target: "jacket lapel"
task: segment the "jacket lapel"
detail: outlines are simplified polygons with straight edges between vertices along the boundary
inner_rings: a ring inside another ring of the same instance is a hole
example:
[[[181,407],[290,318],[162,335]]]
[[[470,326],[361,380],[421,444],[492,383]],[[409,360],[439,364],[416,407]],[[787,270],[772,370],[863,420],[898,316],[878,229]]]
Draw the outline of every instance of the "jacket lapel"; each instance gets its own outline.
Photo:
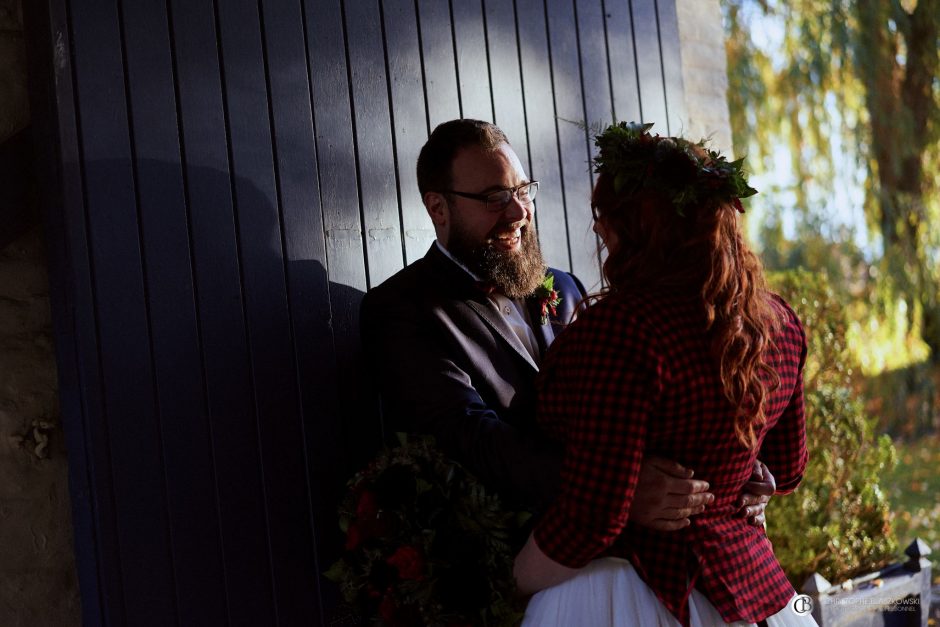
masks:
[[[513,350],[534,369],[538,371],[537,363],[507,322],[484,294],[477,288],[473,279],[467,272],[445,256],[434,243],[425,258],[431,266],[443,292],[463,302]],[[536,330],[536,336],[541,335]],[[540,336],[539,343],[543,342]]]
[[[469,299],[465,301],[509,346],[532,366],[537,372],[538,366],[529,352],[524,346],[516,334],[500,314],[489,302],[484,303],[474,299]]]

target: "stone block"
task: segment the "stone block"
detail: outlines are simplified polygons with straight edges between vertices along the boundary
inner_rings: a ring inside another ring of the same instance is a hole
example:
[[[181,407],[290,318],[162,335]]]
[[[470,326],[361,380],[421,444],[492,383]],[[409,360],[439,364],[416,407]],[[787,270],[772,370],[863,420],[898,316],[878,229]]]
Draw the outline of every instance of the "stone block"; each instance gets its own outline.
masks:
[[[5,627],[80,627],[81,621],[80,600],[74,574],[62,571],[32,570],[14,573],[3,572],[0,578],[0,623]]]
[[[727,87],[725,39],[719,0],[676,0],[676,6],[681,47],[680,51],[685,97],[685,108],[688,114],[684,130],[685,134],[693,138],[710,137],[712,146],[731,155],[730,124],[727,103]]]
[[[700,68],[708,70],[713,70],[725,72],[727,64],[726,54],[723,45],[717,47],[713,42],[693,41],[689,42],[683,41],[681,51],[682,61],[683,67],[690,68]]]
[[[683,44],[693,41],[703,42],[712,45],[724,46],[724,33],[719,0],[676,0],[676,7],[680,30],[680,38]]]
[[[683,80],[685,89],[687,94],[693,94],[699,96],[703,94],[716,94],[724,97],[726,93],[728,84],[725,72],[703,71],[689,71],[683,73]]]
[[[20,0],[0,0],[0,33],[11,31],[23,31],[23,21]]]
[[[71,626],[80,624],[79,597],[75,569],[66,458],[63,435],[58,423],[58,409],[56,371],[51,332],[46,261],[41,230],[37,227],[0,250],[0,625],[7,627],[51,625]],[[48,438],[47,455],[41,458],[35,454],[35,440],[21,444],[21,436],[30,435],[32,424],[39,420],[49,425],[40,436]]]
[[[67,523],[71,519],[61,498],[50,500],[50,493],[40,493],[35,497],[16,499],[0,499],[0,524],[4,530],[4,541],[0,543],[0,579],[7,573],[60,568],[71,561],[72,542],[71,531]],[[53,486],[55,492],[63,486]]]

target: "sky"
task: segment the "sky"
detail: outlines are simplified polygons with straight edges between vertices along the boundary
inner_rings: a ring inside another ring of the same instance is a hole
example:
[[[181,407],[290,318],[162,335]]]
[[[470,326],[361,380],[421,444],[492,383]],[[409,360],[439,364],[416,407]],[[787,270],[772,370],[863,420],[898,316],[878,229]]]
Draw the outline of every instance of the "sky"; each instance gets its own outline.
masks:
[[[871,241],[864,213],[864,182],[868,172],[856,162],[856,157],[842,145],[842,138],[836,133],[830,138],[835,176],[830,189],[810,185],[807,192],[814,214],[821,216],[824,235],[836,239],[851,237],[870,261],[880,243]],[[780,214],[785,236],[789,239],[795,238],[800,214],[796,208],[795,180],[789,146],[782,144],[775,147],[770,163],[765,164],[766,171],[751,177],[751,185],[763,193],[752,198],[750,203],[752,219],[748,220],[749,238],[757,243],[759,229],[771,211]],[[758,11],[748,11],[752,38],[772,60],[783,46],[784,28],[782,19],[764,16]],[[826,102],[826,106],[836,129],[841,123],[841,115],[835,95],[830,95]],[[751,164],[752,171],[756,164]]]

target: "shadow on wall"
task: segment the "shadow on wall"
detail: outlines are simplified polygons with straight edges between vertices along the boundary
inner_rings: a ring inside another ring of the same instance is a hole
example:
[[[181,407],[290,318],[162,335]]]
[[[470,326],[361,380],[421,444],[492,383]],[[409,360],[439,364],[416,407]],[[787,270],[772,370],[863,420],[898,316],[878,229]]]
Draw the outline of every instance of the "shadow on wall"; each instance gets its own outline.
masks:
[[[76,407],[64,407],[68,442],[85,448],[86,469],[74,468],[72,473],[90,475],[91,485],[74,488],[96,496],[94,522],[88,502],[76,506],[77,542],[112,544],[120,563],[148,563],[147,572],[124,569],[122,584],[128,622],[147,606],[145,598],[176,598],[180,618],[246,615],[262,622],[276,603],[278,614],[304,620],[315,614],[317,590],[328,605],[335,591],[321,589],[320,576],[342,547],[335,511],[347,478],[373,455],[382,441],[376,401],[361,373],[358,316],[363,291],[330,281],[322,260],[297,258],[288,245],[315,234],[283,231],[287,222],[273,200],[248,179],[207,167],[140,158],[135,165],[120,159],[88,160],[82,172],[83,193],[51,228],[61,271],[59,281],[74,306],[60,313],[58,340],[84,365],[99,362],[79,387],[76,373],[66,372],[63,381],[72,398],[102,409],[85,415]],[[173,537],[172,555],[153,539]],[[222,575],[254,571],[254,579]],[[91,293],[80,293],[82,285],[94,285]]]

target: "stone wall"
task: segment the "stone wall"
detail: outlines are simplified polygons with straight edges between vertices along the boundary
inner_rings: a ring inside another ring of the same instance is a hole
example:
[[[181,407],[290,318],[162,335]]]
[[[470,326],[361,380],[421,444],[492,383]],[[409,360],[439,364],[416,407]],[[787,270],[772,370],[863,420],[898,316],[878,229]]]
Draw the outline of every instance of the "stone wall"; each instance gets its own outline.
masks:
[[[719,0],[676,0],[681,47],[682,71],[687,119],[683,121],[683,135],[691,139],[711,138],[712,146],[730,155],[733,151],[727,96],[728,81],[724,33]]]
[[[0,624],[4,627],[67,627],[80,624],[80,605],[74,559],[66,455],[59,416],[55,361],[50,316],[48,280],[42,234],[36,223],[28,231],[0,250]],[[0,143],[27,125],[29,120],[22,19],[18,0],[0,0]]]

